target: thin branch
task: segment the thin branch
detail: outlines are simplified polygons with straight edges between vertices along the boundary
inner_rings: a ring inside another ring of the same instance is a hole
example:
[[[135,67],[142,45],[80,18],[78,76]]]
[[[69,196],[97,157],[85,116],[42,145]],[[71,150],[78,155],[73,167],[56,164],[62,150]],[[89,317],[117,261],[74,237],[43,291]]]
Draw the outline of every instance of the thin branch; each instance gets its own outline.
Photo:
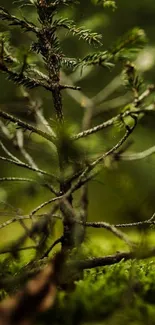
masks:
[[[4,135],[10,140],[12,139],[12,135],[10,133],[8,129],[2,121],[0,119],[0,127]]]
[[[4,228],[15,222],[19,222],[23,220],[30,220],[30,218],[31,220],[30,215],[19,216],[17,215],[18,216],[15,215],[14,217],[6,221],[1,224],[0,225],[0,229]],[[46,214],[40,214],[35,216],[38,218],[42,218],[46,217]],[[62,218],[60,216],[56,215],[52,215],[52,218],[61,219],[62,221]]]
[[[48,122],[45,118],[44,116],[41,108],[42,102],[40,99],[40,98],[37,97],[37,100],[34,100],[30,94],[26,89],[23,90],[24,94],[24,98],[25,96],[27,100],[28,98],[30,108],[35,114],[37,118],[42,125],[48,133],[49,133],[55,138],[56,138],[56,134],[55,133],[52,129]],[[48,82],[49,80],[48,76],[47,76],[42,73],[38,71],[37,72],[41,74],[42,77],[47,78]],[[33,70],[36,72],[36,69]],[[51,142],[50,144],[52,145]]]
[[[8,21],[11,25],[18,26],[25,30],[26,31],[30,31],[37,34],[39,30],[32,22],[28,22],[26,19],[22,20],[23,19],[17,18],[17,17],[10,14],[6,9],[1,6],[0,7],[0,19],[3,20]]]
[[[0,141],[0,145],[6,154],[14,160],[20,163],[22,162],[16,157],[6,148],[2,142],[3,141]]]
[[[43,234],[49,221],[50,220],[52,215],[55,214],[55,213],[59,206],[58,203],[54,205],[50,214],[51,215],[46,214],[42,219],[33,223],[30,229],[26,229],[28,230],[16,240],[7,247],[9,248],[7,248],[10,252],[11,253],[16,253],[17,248],[18,248],[22,245],[23,245],[27,238],[29,237],[32,239],[34,239],[34,236],[37,235]],[[28,216],[31,217],[31,215]],[[23,221],[23,219],[20,220]]]
[[[35,169],[35,171],[40,169],[38,167],[33,160],[33,159],[25,149],[23,146],[23,134],[21,130],[17,130],[16,134],[17,144],[20,151],[23,156],[28,162],[31,167]],[[23,162],[17,158],[6,148],[2,142],[0,142],[0,144],[2,148],[6,153],[9,156],[14,160],[22,164],[23,166]],[[11,140],[13,145],[14,145],[14,142],[12,137],[10,133],[6,127],[2,122],[2,125],[0,125],[1,128],[3,133],[4,133],[9,140]],[[52,185],[47,182],[44,181],[43,184],[44,187],[46,187],[56,195],[58,194],[56,190]],[[46,174],[42,174],[39,172],[37,173],[42,180],[42,176]]]
[[[37,184],[44,185],[42,184],[41,184],[34,179],[27,178],[13,177],[1,177],[0,180],[0,182],[34,182],[32,183],[36,182]]]
[[[54,191],[53,186],[52,186],[49,184],[45,182],[38,182],[37,180],[29,178],[12,177],[11,177],[1,177],[0,180],[0,182],[24,182],[35,183],[41,186],[49,189],[53,192]]]
[[[32,65],[27,63],[27,72],[37,75],[38,79],[32,78],[27,75],[29,74],[20,73],[18,74],[8,68],[4,63],[1,65],[1,69],[2,71],[7,73],[8,75],[8,79],[10,79],[16,83],[22,84],[23,85],[29,89],[36,87],[42,87],[51,92],[52,88],[48,86],[49,82],[50,81],[48,76],[37,69],[33,67],[33,63]],[[14,57],[8,52],[7,48],[4,49],[6,56],[10,59],[12,63],[16,63],[16,64],[20,65],[20,61],[15,57]]]
[[[148,219],[143,221],[134,222],[128,223],[116,224],[115,226],[116,228],[120,228],[135,227],[141,227],[139,228],[153,225],[155,225],[155,213],[154,213],[151,218]]]
[[[32,211],[31,210],[30,217],[31,217],[35,214],[41,209],[54,202],[59,201],[64,198],[64,195],[60,195],[60,196],[55,197],[49,200],[44,202],[38,206]]]
[[[81,138],[86,137],[104,129],[114,125],[123,118],[130,116],[133,114],[137,115],[144,114],[145,114],[151,111],[151,112],[154,111],[155,107],[155,105],[153,104],[151,105],[150,105],[145,108],[136,109],[132,110],[128,110],[123,113],[119,114],[105,122],[102,123],[92,128],[85,131],[79,133],[73,136],[72,137],[73,140],[77,140]]]
[[[70,205],[70,212],[73,224],[74,223],[75,223],[83,225],[85,227],[102,228],[103,228],[111,232],[117,237],[122,240],[128,245],[131,247],[134,247],[135,245],[129,238],[127,235],[120,231],[117,230],[115,226],[110,224],[106,222],[99,223],[97,222],[88,222],[77,220],[77,218],[74,212],[74,211]],[[102,223],[102,227],[101,225]]]
[[[31,156],[30,155],[25,149],[23,145],[23,132],[22,134],[21,130],[18,130],[16,135],[17,141],[17,142],[19,149],[21,152],[23,156],[27,161],[29,165],[33,168],[38,169],[38,167]],[[43,180],[44,186],[48,188],[50,191],[56,195],[58,194],[56,189],[55,189],[53,185],[52,185],[47,182],[45,182],[43,174],[42,174],[38,172],[38,174],[42,181],[43,178]]]
[[[74,90],[81,90],[81,87],[72,85],[64,85],[60,84],[60,86],[59,86],[61,90],[67,89]]]
[[[147,226],[154,225],[155,223],[155,221],[150,221],[150,219],[148,220],[136,222],[116,224],[110,225],[111,226],[117,228],[121,228],[136,227]],[[85,223],[85,226],[88,227],[99,228],[103,228],[107,229],[106,227],[107,224],[108,223],[100,221],[102,222],[89,222]],[[76,222],[80,223],[77,221],[76,221]]]
[[[155,221],[154,219],[155,215],[153,214],[154,215],[150,218],[146,220],[142,221],[127,223],[115,224],[109,225],[116,228],[122,228],[135,227],[139,227],[141,228],[142,226],[146,227],[150,227],[151,225],[155,225]],[[15,222],[17,222],[23,220],[30,220],[30,215],[24,215],[22,216],[15,216],[1,224],[0,225],[0,229],[1,229]],[[81,224],[87,227],[102,228],[107,228],[107,223],[105,222],[89,222],[83,223],[85,222],[75,219],[74,220],[75,223]],[[34,215],[38,218],[45,217],[47,214],[45,213],[43,214]],[[52,215],[52,218],[58,219],[62,220],[62,217],[58,215]],[[4,214],[1,215],[6,215],[4,211]],[[49,213],[48,213],[49,216],[51,214]]]
[[[35,88],[42,87],[51,92],[52,88],[50,87],[46,81],[43,81],[29,76],[28,73],[26,73],[22,71],[22,73],[18,73],[8,68],[4,63],[4,60],[3,63],[1,61],[0,70],[8,75],[8,80],[9,80],[13,82],[18,85],[22,85],[29,89],[33,89]]]
[[[77,262],[72,262],[76,264],[78,268],[82,270],[87,269],[106,266],[111,265],[118,263],[123,260],[123,261],[132,260],[138,260],[150,258],[155,256],[155,247],[148,249],[140,251],[141,250],[137,250],[130,252],[123,252],[117,253],[113,255],[105,256],[106,257],[91,258],[86,260],[82,260]]]
[[[155,146],[154,146],[150,147],[150,148],[138,153],[128,154],[129,155],[125,154],[121,154],[119,155],[118,153],[118,159],[125,161],[130,161],[144,159],[155,153]]]
[[[40,109],[35,109],[35,113],[38,119],[47,130],[54,138],[56,138],[56,134],[55,133],[51,127],[48,122],[45,118]]]
[[[21,127],[25,129],[26,130],[28,130],[41,136],[45,139],[50,141],[54,143],[55,142],[54,139],[53,135],[47,133],[31,125],[26,122],[23,121],[16,117],[15,117],[12,115],[0,110],[0,117],[1,117],[16,124]]]
[[[49,254],[52,250],[57,244],[62,243],[62,241],[64,237],[65,236],[63,236],[59,237],[56,241],[55,239],[54,243],[52,243],[52,244],[43,255],[41,258],[42,259],[46,257],[48,257]]]
[[[114,146],[108,151],[102,155],[93,162],[90,164],[91,168],[91,169],[95,167],[95,166],[101,162],[108,156],[112,154],[118,150],[123,144],[131,134],[133,131],[135,127],[137,122],[136,121],[134,125],[131,129],[127,129],[126,133],[125,134],[115,146]]]
[[[117,229],[116,229],[115,225],[112,225],[106,222],[89,222],[78,220],[73,208],[72,207],[69,203],[69,202],[64,199],[63,202],[63,203],[68,210],[69,211],[68,213],[70,216],[70,221],[73,223],[82,225],[85,227],[102,228],[103,228],[111,232],[120,239],[124,241],[125,243],[131,247],[135,246],[135,245],[128,237],[128,236]]]
[[[125,242],[125,243],[131,247],[134,247],[135,245],[129,238],[127,235],[122,232],[121,232],[117,230],[115,225],[112,225],[106,222],[88,222],[84,223],[79,221],[79,223],[77,220],[74,222],[81,224],[82,224],[86,227],[101,228],[103,228],[110,231],[111,232],[117,237]]]
[[[155,89],[155,85],[151,84],[153,85],[149,85],[145,91],[138,97],[139,98],[135,100],[136,105],[139,106],[139,104],[141,104],[145,98],[147,98]]]
[[[57,180],[59,179],[54,175],[47,172],[43,170],[32,167],[29,165],[25,163],[16,161],[2,156],[0,156],[0,160],[8,162],[16,165],[20,167],[26,168],[32,171],[34,171],[38,173],[45,174],[43,175],[49,176]]]
[[[69,192],[72,193],[74,192],[82,186],[87,182],[93,178],[102,170],[103,166],[103,165],[97,170],[90,174],[91,171],[99,164],[104,162],[104,159],[112,154],[122,146],[122,145],[127,139],[133,131],[135,127],[136,124],[134,124],[134,125],[131,129],[127,129],[126,133],[125,134],[115,146],[114,146],[108,151],[102,155],[93,162],[87,166],[78,179],[75,184],[74,183]],[[67,192],[66,195],[68,195]]]

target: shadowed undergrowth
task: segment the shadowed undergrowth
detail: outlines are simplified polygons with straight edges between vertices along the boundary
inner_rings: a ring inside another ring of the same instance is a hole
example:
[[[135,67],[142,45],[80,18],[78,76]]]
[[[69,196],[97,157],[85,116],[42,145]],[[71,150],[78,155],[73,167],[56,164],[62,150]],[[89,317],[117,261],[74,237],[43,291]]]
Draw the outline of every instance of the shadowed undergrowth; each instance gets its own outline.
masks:
[[[155,258],[143,260],[122,261],[117,264],[109,266],[101,267],[94,269],[86,270],[82,273],[77,274],[74,278],[70,279],[70,283],[66,290],[59,288],[54,306],[46,313],[38,316],[36,324],[62,324],[66,325],[77,324],[106,324],[110,325],[115,324],[122,325],[126,323],[138,325],[147,324],[155,324],[155,311],[154,307],[155,301],[155,285],[154,280],[155,262]],[[117,239],[112,241],[111,238],[97,238],[93,237],[93,240],[86,243],[80,253],[78,252],[78,258],[85,255],[90,257],[94,255],[98,256],[114,252],[114,247],[120,249],[124,248],[122,242]],[[29,259],[27,252],[24,257],[22,252],[20,262],[13,259],[12,263],[5,257],[1,263],[1,279],[5,276],[14,279],[19,273]],[[149,246],[154,240],[153,233],[147,236]],[[8,295],[6,290],[1,290],[1,299]],[[18,286],[12,285],[12,292],[18,289],[19,283]],[[137,233],[132,233],[133,239],[138,239]],[[9,291],[11,287],[9,283]]]

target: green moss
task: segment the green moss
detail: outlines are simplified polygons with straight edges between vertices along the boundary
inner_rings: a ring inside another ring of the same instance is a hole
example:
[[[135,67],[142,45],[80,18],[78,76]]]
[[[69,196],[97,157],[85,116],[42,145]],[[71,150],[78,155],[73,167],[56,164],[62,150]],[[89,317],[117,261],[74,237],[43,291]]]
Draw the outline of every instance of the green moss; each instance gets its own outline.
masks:
[[[36,324],[41,325],[47,324],[62,325],[82,324],[86,325],[90,324],[97,325],[101,324],[105,325],[148,325],[155,324],[155,258],[138,261],[134,260],[125,262],[123,260],[119,263],[114,265],[84,271],[83,278],[75,282],[75,287],[70,291],[66,291],[58,290],[57,298],[54,307],[46,313],[39,316]],[[98,242],[94,239],[84,244],[82,252],[77,254],[77,258],[92,256],[102,256],[116,251],[116,249],[124,249],[121,241],[117,241],[105,238],[101,240],[101,237]],[[0,274],[1,279],[7,274],[13,276],[19,272],[24,263],[25,259],[7,259],[1,261]],[[8,288],[0,291],[0,296],[2,300],[6,295],[6,291],[9,292],[16,288]],[[149,245],[153,243],[152,235],[148,236]],[[114,251],[114,242],[117,243]],[[133,237],[136,237],[135,233]],[[96,245],[93,243],[96,241]]]
[[[154,281],[155,273],[155,260],[151,260],[147,261],[133,261],[123,262],[123,261],[116,265],[100,268],[93,270],[85,271],[83,280],[77,281],[75,291],[67,293],[60,291],[58,293],[56,302],[53,308],[40,319],[39,324],[62,324],[66,325],[79,324],[102,324],[117,325],[131,324],[129,325],[155,324],[155,285]]]

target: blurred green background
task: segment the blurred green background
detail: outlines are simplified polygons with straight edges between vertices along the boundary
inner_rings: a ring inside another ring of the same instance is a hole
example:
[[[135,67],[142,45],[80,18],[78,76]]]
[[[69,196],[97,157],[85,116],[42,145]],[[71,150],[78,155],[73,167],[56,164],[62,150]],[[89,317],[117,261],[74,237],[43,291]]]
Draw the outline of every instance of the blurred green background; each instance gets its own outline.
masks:
[[[149,218],[155,210],[155,201],[154,197],[155,189],[155,157],[151,156],[143,160],[108,164],[96,178],[89,183],[89,220],[101,220],[116,223],[143,220]],[[147,83],[155,83],[155,28],[154,24],[155,10],[155,0],[117,1],[117,10],[113,12],[109,9],[94,5],[93,1],[85,0],[75,7],[68,7],[62,12],[63,16],[73,19],[80,25],[90,28],[103,35],[103,50],[111,47],[117,39],[130,29],[137,26],[145,30],[148,41],[145,48],[137,55],[136,62],[138,68]],[[105,100],[100,104],[101,113],[93,120],[93,125],[106,120],[121,110],[128,99],[128,92],[120,82],[119,76],[123,68],[119,63],[112,71],[101,68],[97,68],[85,71],[81,77],[81,71],[75,72],[71,77],[77,80],[76,84],[81,86],[83,94],[91,98],[105,88]],[[28,213],[35,207],[52,196],[47,190],[32,184],[2,183],[0,187],[0,198],[1,222],[11,217],[12,213]],[[1,73],[0,82],[0,108],[34,124],[34,118],[28,109],[26,99],[22,98],[21,90],[8,80]],[[39,137],[26,135],[25,148],[33,157],[38,166],[42,169],[53,172],[56,168],[56,156],[53,149]],[[131,138],[132,143],[127,151],[138,152],[155,145],[155,115],[151,114],[141,119]],[[75,132],[80,130],[85,107],[85,97],[79,104],[74,98],[74,92],[71,96],[65,91],[63,101],[66,121],[71,129]],[[94,156],[103,152],[117,142],[122,133],[117,126],[91,136],[87,144]],[[61,43],[65,53],[70,57],[82,57],[95,50],[82,41],[72,37],[69,33],[60,33]],[[11,43],[19,48],[19,56],[25,53],[25,47],[29,48],[33,36],[22,32],[15,28],[9,26]],[[36,16],[31,6],[20,8],[20,3],[6,0],[0,0],[0,5],[8,9],[14,14],[26,16],[29,20],[36,21]],[[50,94],[40,89],[31,92],[31,95],[42,101],[42,106],[46,118],[50,117],[53,124],[53,106]],[[0,162],[0,177],[9,176],[19,176],[26,177],[34,174],[4,162]],[[2,232],[1,242],[13,238],[20,226],[14,225]],[[17,149],[11,147],[10,143],[1,132],[0,135],[3,142],[16,156],[22,158]],[[1,31],[8,31],[8,25],[1,22],[0,27]],[[106,88],[107,84],[112,94],[107,97]],[[113,82],[115,80],[115,86],[112,92]],[[0,155],[5,155],[1,149]],[[70,70],[66,73],[70,77]]]

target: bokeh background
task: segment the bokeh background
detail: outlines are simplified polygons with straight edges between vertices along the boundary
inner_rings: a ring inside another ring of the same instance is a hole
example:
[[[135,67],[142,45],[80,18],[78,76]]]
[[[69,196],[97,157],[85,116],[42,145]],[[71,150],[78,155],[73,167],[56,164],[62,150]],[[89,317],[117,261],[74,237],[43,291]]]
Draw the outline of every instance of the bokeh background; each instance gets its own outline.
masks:
[[[143,160],[130,162],[108,163],[101,173],[89,184],[89,220],[101,220],[114,223],[143,220],[151,217],[155,210],[155,156],[153,155]],[[62,12],[63,16],[73,19],[80,25],[90,28],[103,35],[103,49],[108,49],[115,43],[118,38],[133,27],[137,26],[145,30],[147,37],[147,44],[137,55],[135,59],[137,67],[147,83],[155,83],[155,28],[154,24],[155,10],[155,0],[117,1],[117,10],[114,11],[97,6],[91,0],[83,0],[74,8],[68,7]],[[122,70],[122,64],[117,64],[115,68],[111,71],[102,68],[88,69],[81,76],[81,71],[74,72],[73,76],[70,71],[66,72],[68,78],[74,78],[76,84],[81,86],[83,94],[90,99],[101,91],[104,91],[105,97],[98,108],[93,108],[102,111],[94,118],[93,125],[106,120],[120,111],[129,100],[130,95],[120,81],[120,74]],[[49,200],[51,193],[35,185],[11,183],[7,184],[0,183],[0,200],[1,222],[10,218],[13,214],[20,213],[26,214],[45,200]],[[21,90],[1,74],[0,79],[0,108],[25,120],[35,124],[34,118],[28,108],[26,97],[23,99]],[[41,169],[54,172],[56,168],[56,156],[54,150],[39,137],[25,135],[25,149],[33,156],[34,160]],[[155,116],[153,113],[141,119],[132,137],[128,152],[139,152],[155,145]],[[80,103],[74,98],[74,92],[71,96],[65,91],[63,101],[66,123],[75,132],[81,130],[81,123],[84,113],[87,108],[85,103],[86,99],[84,96]],[[102,131],[96,135],[91,136],[87,144],[94,156],[103,152],[114,144],[121,135],[121,130],[117,127]],[[70,57],[82,57],[95,50],[88,45],[67,33],[60,33],[61,43],[65,53]],[[32,41],[33,36],[22,32],[15,28],[9,27],[11,43],[19,49],[18,56],[22,57]],[[31,7],[20,7],[20,3],[7,0],[0,0],[0,5],[4,6],[14,14],[22,15],[35,22],[37,17]],[[40,89],[30,94],[42,102],[42,107],[46,118],[51,118],[50,122],[52,125],[54,116],[52,100],[50,94]],[[0,177],[9,176],[27,177],[34,174],[4,162],[0,162]],[[8,239],[14,238],[21,226],[14,225],[2,231],[1,244]],[[20,154],[0,132],[0,137],[5,144],[16,156],[21,158]],[[0,21],[0,32],[8,31],[8,25]],[[5,153],[1,150],[2,157]],[[9,128],[14,127],[10,123]]]

